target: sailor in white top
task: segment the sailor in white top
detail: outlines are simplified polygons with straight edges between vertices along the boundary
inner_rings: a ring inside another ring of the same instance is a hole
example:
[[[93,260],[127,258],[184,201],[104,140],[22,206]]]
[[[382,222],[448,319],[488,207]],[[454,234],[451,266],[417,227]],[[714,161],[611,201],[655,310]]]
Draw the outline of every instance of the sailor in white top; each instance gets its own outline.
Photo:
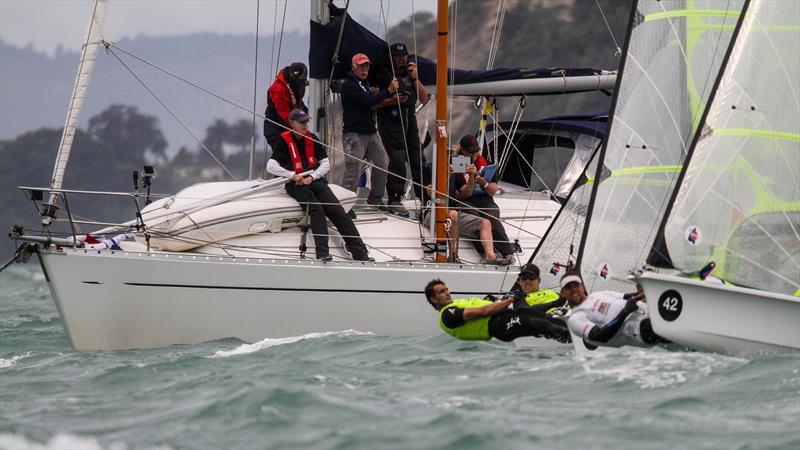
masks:
[[[628,345],[635,346],[649,346],[667,342],[653,332],[642,290],[627,294],[611,291],[596,292],[589,295],[578,272],[569,270],[561,280],[561,294],[572,307],[568,322],[568,326],[573,336],[579,336],[586,342],[595,346],[619,347]]]

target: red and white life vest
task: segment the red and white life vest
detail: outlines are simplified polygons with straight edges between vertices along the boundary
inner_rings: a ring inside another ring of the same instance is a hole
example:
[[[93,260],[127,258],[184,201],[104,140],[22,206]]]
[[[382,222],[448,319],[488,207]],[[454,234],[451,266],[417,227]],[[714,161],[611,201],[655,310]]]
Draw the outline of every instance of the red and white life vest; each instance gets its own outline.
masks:
[[[300,154],[293,136],[294,131],[286,131],[280,134],[281,136],[286,143],[289,150],[293,168],[296,174],[300,174],[306,170],[303,165]],[[307,131],[304,137],[305,156],[308,167],[308,169],[313,169],[317,167],[317,161],[315,154],[314,142],[311,138],[311,134]]]

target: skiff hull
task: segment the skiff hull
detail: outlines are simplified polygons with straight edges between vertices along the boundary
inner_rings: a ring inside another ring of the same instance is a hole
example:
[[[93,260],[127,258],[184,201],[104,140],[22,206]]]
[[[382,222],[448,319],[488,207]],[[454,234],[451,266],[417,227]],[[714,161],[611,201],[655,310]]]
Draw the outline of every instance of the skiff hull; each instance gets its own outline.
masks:
[[[65,248],[40,251],[40,260],[66,332],[74,348],[81,350],[151,348],[180,344],[190,344],[231,337],[253,342],[263,339],[302,335],[307,333],[350,329],[390,336],[434,335],[439,333],[436,313],[426,301],[423,292],[425,284],[433,278],[441,278],[450,286],[454,296],[478,295],[510,288],[516,277],[509,267],[399,262],[318,262],[314,260],[255,258],[164,253],[109,251]]]
[[[676,343],[699,350],[731,354],[765,354],[800,350],[800,298],[779,294],[650,272],[642,274],[640,281],[645,291],[653,327],[656,333]]]

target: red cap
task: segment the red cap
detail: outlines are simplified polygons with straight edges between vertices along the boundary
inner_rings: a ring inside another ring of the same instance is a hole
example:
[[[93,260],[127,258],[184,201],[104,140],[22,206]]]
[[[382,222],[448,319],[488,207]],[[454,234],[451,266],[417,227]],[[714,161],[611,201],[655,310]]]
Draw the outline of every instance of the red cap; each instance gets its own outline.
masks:
[[[370,60],[367,55],[366,55],[362,53],[357,53],[359,54],[354,55],[352,59],[352,64],[359,65],[365,64],[370,62]]]

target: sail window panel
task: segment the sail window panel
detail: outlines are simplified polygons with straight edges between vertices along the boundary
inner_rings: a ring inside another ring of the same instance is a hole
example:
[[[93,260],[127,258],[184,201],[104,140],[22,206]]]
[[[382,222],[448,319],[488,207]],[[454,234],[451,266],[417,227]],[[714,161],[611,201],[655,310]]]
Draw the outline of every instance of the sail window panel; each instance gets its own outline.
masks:
[[[701,138],[697,143],[665,230],[665,240],[674,265],[682,271],[694,272],[712,260],[716,263],[715,275],[728,281],[750,287],[791,294],[800,288],[800,99],[800,64],[797,50],[800,46],[800,2],[778,2],[752,1],[706,120]]]
[[[559,281],[565,270],[564,266],[571,262],[575,262],[576,255],[586,219],[593,183],[591,179],[597,171],[598,155],[594,156],[585,169],[582,179],[578,181],[553,223],[545,238],[540,243],[533,261],[541,270],[542,288],[560,290]]]

